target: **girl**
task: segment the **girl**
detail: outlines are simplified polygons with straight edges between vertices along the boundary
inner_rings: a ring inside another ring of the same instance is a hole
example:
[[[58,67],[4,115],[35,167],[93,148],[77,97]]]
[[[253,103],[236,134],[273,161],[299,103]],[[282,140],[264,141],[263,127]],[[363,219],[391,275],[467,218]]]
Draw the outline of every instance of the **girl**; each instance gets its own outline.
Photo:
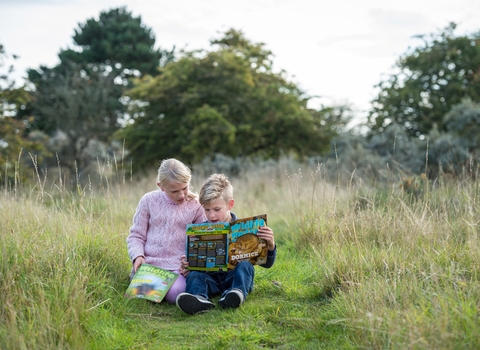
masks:
[[[130,277],[131,278],[143,262],[175,272],[180,273],[180,264],[181,256],[185,254],[186,244],[186,224],[205,222],[206,217],[196,195],[189,190],[191,175],[190,169],[183,163],[173,158],[163,160],[158,170],[157,185],[160,189],[145,194],[141,199],[137,207],[127,241],[128,253],[133,265]],[[171,303],[175,303],[177,295],[185,291],[186,286],[185,277],[180,275],[165,296],[165,300]]]

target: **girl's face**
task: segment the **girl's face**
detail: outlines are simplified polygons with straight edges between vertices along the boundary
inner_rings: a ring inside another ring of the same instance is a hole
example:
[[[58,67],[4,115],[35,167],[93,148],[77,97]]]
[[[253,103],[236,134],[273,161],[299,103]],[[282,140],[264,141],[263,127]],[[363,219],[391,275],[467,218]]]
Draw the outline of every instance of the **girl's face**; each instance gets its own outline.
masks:
[[[177,204],[182,204],[185,200],[187,197],[189,189],[189,183],[184,183],[170,182],[163,186],[159,183],[157,183],[157,184],[170,200]]]
[[[232,199],[228,202],[221,198],[217,198],[216,200],[208,204],[204,204],[203,207],[206,215],[209,222],[230,222],[231,218],[230,211],[234,204],[234,200]]]

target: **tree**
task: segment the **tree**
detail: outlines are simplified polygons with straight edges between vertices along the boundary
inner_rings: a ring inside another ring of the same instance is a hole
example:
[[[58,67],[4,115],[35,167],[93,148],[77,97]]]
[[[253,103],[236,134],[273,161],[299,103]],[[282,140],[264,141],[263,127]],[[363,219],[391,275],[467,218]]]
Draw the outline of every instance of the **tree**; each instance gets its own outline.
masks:
[[[440,132],[435,126],[430,132],[428,136],[428,165],[427,174],[430,179],[433,179],[437,177],[442,173],[446,173],[455,176],[462,175],[472,156],[468,149],[468,141],[460,137],[454,133],[450,133]]]
[[[9,57],[6,52],[2,44],[0,44],[0,116],[14,116],[20,104],[25,104],[28,100],[28,94],[24,86],[16,87],[15,81],[10,79],[10,73],[12,73],[14,69],[13,64],[8,65],[6,71],[2,70],[5,68],[6,61]],[[12,58],[17,59],[17,55],[13,55]]]
[[[91,18],[84,23],[79,25],[79,29],[75,29],[74,43],[79,47],[75,50],[71,49],[63,50],[58,54],[62,63],[71,62],[85,66],[91,63],[108,65],[115,69],[121,70],[128,75],[133,74],[129,71],[137,71],[141,74],[147,74],[154,75],[158,74],[158,67],[174,59],[174,51],[165,51],[154,48],[155,42],[155,37],[151,29],[145,26],[142,22],[141,17],[135,17],[124,7],[119,7],[105,12],[101,12],[98,20]]]
[[[17,162],[25,163],[26,153],[31,152],[40,156],[47,154],[40,143],[30,141],[25,135],[25,124],[19,121],[14,119],[19,106],[23,105],[29,100],[29,95],[23,86],[17,87],[14,81],[10,79],[10,74],[13,70],[13,65],[9,65],[4,73],[3,68],[5,67],[5,61],[8,56],[3,46],[0,43],[0,69],[2,69],[0,73],[0,170],[0,183],[2,185],[10,180],[20,180],[14,177],[14,169]],[[7,180],[3,179],[6,174]],[[12,59],[16,59],[15,54]]]
[[[155,38],[150,28],[142,24],[141,17],[133,17],[124,6],[105,12],[101,12],[98,20],[93,18],[89,19],[76,30],[73,39],[77,46],[73,49],[62,50],[59,54],[60,64],[52,68],[41,66],[37,69],[28,70],[29,81],[35,85],[37,99],[42,91],[50,91],[51,87],[68,77],[76,74],[76,71],[82,70],[85,77],[94,76],[97,71],[112,72],[115,76],[114,83],[119,87],[111,90],[111,105],[115,106],[115,113],[123,116],[126,107],[114,101],[120,99],[128,83],[128,78],[135,75],[150,74],[158,74],[157,67],[161,64],[165,64],[173,59],[173,50],[169,52],[154,48]],[[19,119],[33,115],[34,119],[31,124],[24,120],[29,130],[37,129],[49,133],[56,132],[47,117],[43,116],[38,110],[34,110],[32,105],[27,105],[17,117]],[[81,80],[88,85],[88,79]]]
[[[443,121],[445,125],[447,132],[463,140],[468,150],[479,155],[478,150],[480,146],[480,104],[474,102],[469,99],[465,99],[460,104],[453,106],[451,110],[446,114]]]
[[[276,158],[283,154],[294,153],[301,157],[319,153],[329,147],[329,131],[325,130],[322,113],[313,113],[306,107],[308,99],[296,85],[286,80],[284,72],[276,73],[272,72],[271,52],[265,49],[263,44],[250,43],[240,31],[228,30],[221,39],[210,42],[217,49],[209,52],[203,51],[187,52],[184,57],[162,68],[160,76],[137,79],[135,87],[126,94],[134,100],[144,101],[141,109],[133,110],[131,124],[118,132],[117,137],[123,140],[139,168],[155,165],[161,159],[172,156],[179,157],[188,162],[200,162],[204,157],[219,153],[233,157],[254,155]]]
[[[93,18],[89,19],[76,30],[73,39],[77,47],[73,49],[62,50],[59,54],[60,64],[51,68],[41,66],[37,69],[28,70],[29,81],[34,84],[37,92],[36,97],[45,100],[54,96],[48,95],[40,98],[43,90],[51,93],[51,87],[57,84],[61,84],[69,76],[75,75],[77,70],[83,70],[86,77],[94,76],[98,70],[109,73],[113,72],[114,78],[113,82],[118,88],[110,88],[112,109],[111,114],[123,115],[127,108],[118,102],[129,83],[129,77],[146,73],[153,74],[158,74],[158,67],[160,63],[164,64],[173,58],[173,53],[154,49],[155,39],[151,29],[142,24],[141,17],[134,17],[123,7],[101,12],[98,20]],[[56,131],[49,116],[44,116],[28,104],[16,118],[20,119],[33,114],[34,118],[31,123],[26,123],[28,130],[37,129],[50,134]],[[88,84],[88,79],[82,79],[83,83]]]
[[[123,102],[122,96],[129,83],[129,77],[147,74],[158,74],[158,66],[173,59],[173,53],[154,48],[155,38],[151,30],[143,24],[140,17],[135,17],[123,7],[100,13],[99,19],[89,19],[76,30],[73,39],[77,47],[60,51],[60,64],[51,68],[43,66],[28,71],[29,81],[35,86],[31,102],[26,105],[16,117],[25,124],[29,132],[40,131],[51,137],[50,144],[51,151],[59,155],[61,163],[73,171],[81,171],[98,158],[102,159],[107,156],[106,151],[112,134],[121,126],[126,113],[126,106]],[[51,159],[55,164],[57,159]],[[92,148],[97,148],[93,153]]]
[[[84,170],[90,162],[97,157],[106,158],[104,154],[96,152],[92,153],[91,148],[96,144],[108,142],[112,134],[119,128],[122,117],[122,106],[117,98],[119,86],[114,84],[115,73],[99,65],[96,69],[91,69],[89,73],[79,68],[72,68],[64,74],[55,75],[50,79],[41,84],[33,94],[32,108],[42,117],[43,124],[42,128],[49,131],[51,137],[56,143],[51,143],[53,151],[57,153],[63,165],[67,166],[72,172]]]
[[[381,133],[387,125],[394,123],[399,124],[412,136],[427,135],[436,123],[440,131],[446,131],[443,117],[452,107],[468,97],[475,101],[480,101],[480,34],[467,35],[454,37],[454,32],[456,25],[452,23],[441,34],[432,34],[428,37],[420,36],[424,44],[408,52],[398,60],[396,66],[400,71],[378,85],[380,92],[377,98],[373,102],[369,117],[372,134]]]

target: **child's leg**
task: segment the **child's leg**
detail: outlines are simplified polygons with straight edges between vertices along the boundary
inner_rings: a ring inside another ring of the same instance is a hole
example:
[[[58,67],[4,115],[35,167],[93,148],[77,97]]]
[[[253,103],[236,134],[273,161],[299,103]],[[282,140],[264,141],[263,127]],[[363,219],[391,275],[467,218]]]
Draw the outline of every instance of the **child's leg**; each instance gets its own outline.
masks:
[[[245,299],[252,290],[254,283],[254,273],[255,271],[253,266],[250,262],[246,261],[242,261],[235,267],[233,271],[229,271],[227,278],[225,282],[229,287],[223,294],[222,296],[226,294],[230,290],[234,288],[241,290]]]
[[[181,293],[185,292],[186,286],[186,278],[181,275],[179,275],[176,280],[167,293],[165,297],[165,300],[170,303],[175,304],[177,296]]]
[[[213,278],[214,274],[209,274],[208,272],[190,271],[186,279],[186,292],[191,294],[198,295],[202,296],[208,300],[212,296],[222,293],[221,287],[217,280]]]

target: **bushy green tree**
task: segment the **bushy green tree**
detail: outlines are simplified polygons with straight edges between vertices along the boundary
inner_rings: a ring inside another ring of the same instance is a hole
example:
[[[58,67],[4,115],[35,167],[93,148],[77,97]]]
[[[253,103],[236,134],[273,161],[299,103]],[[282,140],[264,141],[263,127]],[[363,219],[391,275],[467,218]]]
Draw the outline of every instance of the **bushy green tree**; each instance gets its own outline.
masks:
[[[11,180],[20,180],[19,178],[15,179],[15,166],[19,163],[25,164],[28,159],[28,153],[31,152],[33,157],[40,157],[47,154],[40,143],[31,141],[26,137],[25,130],[25,124],[15,119],[14,118],[20,106],[25,105],[29,99],[29,95],[24,86],[17,87],[14,80],[10,79],[10,74],[13,70],[13,65],[5,65],[7,57],[4,47],[0,43],[0,186]],[[13,60],[17,57],[13,55]]]
[[[164,64],[173,58],[173,52],[162,51],[154,48],[155,38],[151,30],[142,23],[141,17],[135,17],[123,7],[99,13],[99,19],[90,18],[76,29],[73,39],[76,45],[74,49],[62,50],[59,54],[60,64],[51,68],[42,65],[37,69],[28,70],[29,81],[33,83],[37,92],[35,97],[45,100],[55,97],[51,95],[51,86],[62,85],[65,80],[81,71],[84,76],[82,80],[87,86],[89,84],[88,77],[97,75],[100,71],[105,75],[112,76],[116,79],[110,79],[112,86],[109,86],[111,114],[123,115],[127,108],[119,102],[128,84],[128,78],[135,75],[139,76],[146,73],[157,74],[159,65]],[[41,113],[30,104],[18,117],[33,115],[34,119],[32,123],[26,123],[30,130],[37,129],[51,134],[56,131],[51,122],[53,117]],[[48,95],[41,97],[44,90]]]
[[[405,131],[399,125],[389,125],[383,133],[369,138],[355,132],[345,132],[332,139],[331,151],[324,157],[316,159],[317,163],[323,164],[330,179],[337,177],[339,181],[346,181],[350,183],[367,183],[376,184],[399,180],[403,177],[421,173],[425,170],[425,143],[418,140],[412,140]]]
[[[426,150],[427,152],[426,142],[412,137],[399,125],[394,124],[387,126],[382,134],[375,135],[368,140],[367,148],[371,151],[379,155],[382,159],[385,169],[390,169],[395,175],[400,176],[412,174],[418,174],[425,171],[426,163]]]
[[[381,82],[378,86],[380,90],[379,94],[373,102],[369,117],[372,134],[381,133],[387,125],[394,123],[400,125],[412,136],[427,135],[436,123],[440,131],[446,131],[446,126],[443,119],[444,115],[449,112],[452,107],[468,97],[475,101],[480,101],[480,34],[454,36],[456,25],[452,23],[440,33],[427,36],[419,36],[423,44],[410,50],[399,59],[396,66],[399,72],[390,76],[387,80]]]
[[[463,140],[466,147],[469,151],[474,153],[478,156],[480,156],[479,147],[480,149],[480,104],[476,103],[469,99],[465,99],[460,104],[453,106],[451,110],[446,114],[443,121],[447,132]]]
[[[0,116],[14,116],[20,105],[24,105],[28,101],[29,97],[27,91],[25,90],[25,86],[18,87],[15,81],[10,78],[10,74],[15,70],[13,64],[7,64],[7,62],[10,58],[2,44],[0,44]],[[12,55],[12,59],[14,60],[18,58],[16,55]]]
[[[28,71],[29,80],[34,86],[31,100],[16,117],[24,123],[29,131],[43,132],[51,138],[49,145],[52,151],[59,156],[61,163],[73,171],[82,171],[93,161],[106,158],[112,134],[120,128],[127,111],[122,96],[129,83],[131,77],[146,74],[158,74],[157,68],[173,58],[173,53],[154,48],[155,38],[151,30],[142,23],[141,17],[134,17],[126,8],[122,7],[101,12],[98,19],[90,18],[76,29],[73,39],[76,47],[59,52],[60,64],[51,68],[43,66]],[[56,165],[57,159],[51,159]]]
[[[137,71],[141,74],[147,74],[154,75],[158,74],[158,67],[165,64],[173,59],[175,52],[162,50],[154,47],[155,43],[155,36],[151,29],[144,25],[140,16],[134,17],[124,6],[101,12],[98,19],[90,18],[84,23],[80,23],[73,37],[76,48],[63,50],[58,54],[62,63],[72,62],[86,66],[91,63],[108,65],[117,70]]]
[[[406,131],[397,124],[393,124],[386,127],[382,133],[369,138],[349,133],[344,133],[333,139],[332,149],[326,156],[315,159],[316,162],[324,164],[331,179],[337,176],[344,181],[355,182],[369,182],[376,184],[394,181],[406,181],[405,185],[414,180],[423,179],[436,180],[442,173],[451,176],[464,175],[467,168],[475,170],[478,159],[474,159],[474,150],[470,152],[468,146],[468,139],[452,133],[440,132],[435,126],[423,140],[408,135]]]
[[[428,165],[427,174],[429,178],[436,178],[442,173],[454,176],[461,175],[465,168],[470,162],[472,155],[469,151],[468,147],[468,143],[466,139],[459,137],[453,133],[447,133],[439,131],[435,126],[428,135]]]
[[[52,140],[62,140],[56,146],[52,143],[52,150],[56,152],[64,165],[73,171],[82,171],[89,163],[97,157],[103,159],[107,155],[100,153],[93,154],[88,150],[96,143],[108,143],[112,135],[119,127],[123,116],[121,103],[115,97],[118,93],[119,86],[114,83],[115,73],[111,71],[106,71],[99,68],[88,73],[80,69],[72,69],[63,74],[57,76],[51,81],[47,81],[40,85],[33,94],[32,108],[44,117],[44,129],[51,130]]]
[[[188,52],[180,59],[162,68],[160,76],[138,79],[134,88],[127,93],[133,101],[142,101],[142,108],[132,112],[131,124],[117,134],[118,138],[124,139],[127,148],[133,156],[138,167],[154,166],[161,159],[172,156],[179,157],[188,162],[200,162],[204,157],[219,153],[232,157],[247,156],[278,157],[283,154],[293,153],[301,157],[322,152],[328,149],[333,130],[325,122],[325,113],[316,113],[307,108],[308,99],[298,87],[286,79],[284,72],[276,73],[272,72],[272,54],[260,43],[250,43],[240,31],[229,30],[220,39],[212,41],[213,51]]]

